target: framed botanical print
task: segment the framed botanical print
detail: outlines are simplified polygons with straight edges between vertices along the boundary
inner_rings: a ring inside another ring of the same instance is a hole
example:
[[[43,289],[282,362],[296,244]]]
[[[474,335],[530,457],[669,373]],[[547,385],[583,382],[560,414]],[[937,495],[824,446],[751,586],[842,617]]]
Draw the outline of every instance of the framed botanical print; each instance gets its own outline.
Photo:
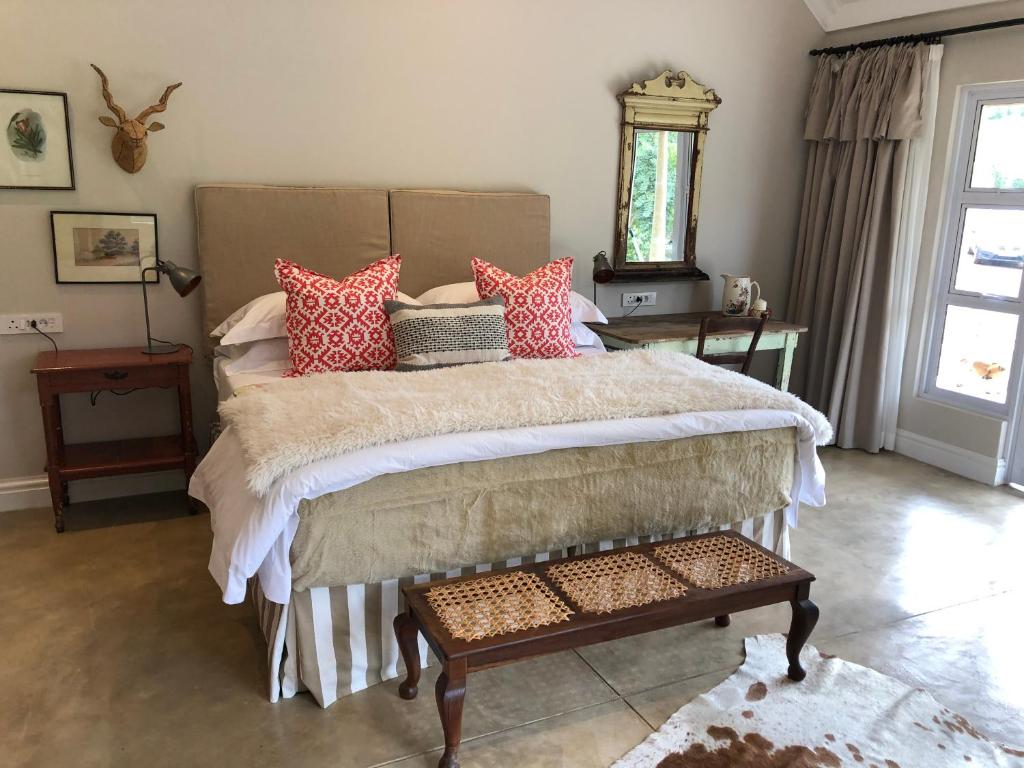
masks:
[[[74,190],[75,186],[66,94],[57,92],[28,91],[0,89],[0,118],[4,124],[3,145],[0,149],[0,189]]]
[[[157,262],[157,216],[149,213],[119,213],[52,211],[51,216],[56,283],[140,283],[142,269],[155,266]],[[159,274],[154,271],[146,274],[146,283],[159,283]]]

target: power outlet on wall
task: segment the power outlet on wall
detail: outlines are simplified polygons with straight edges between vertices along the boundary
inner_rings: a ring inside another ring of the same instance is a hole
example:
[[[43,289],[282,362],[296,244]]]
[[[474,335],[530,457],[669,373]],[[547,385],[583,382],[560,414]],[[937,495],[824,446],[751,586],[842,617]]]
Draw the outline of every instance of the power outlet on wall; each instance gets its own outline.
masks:
[[[0,315],[0,334],[15,334],[36,333],[31,323],[34,321],[38,330],[48,333],[58,333],[63,331],[63,318],[61,313],[36,313]]]
[[[644,292],[642,293],[622,293],[621,298],[623,307],[634,307],[639,305],[648,306],[656,305],[656,292]]]

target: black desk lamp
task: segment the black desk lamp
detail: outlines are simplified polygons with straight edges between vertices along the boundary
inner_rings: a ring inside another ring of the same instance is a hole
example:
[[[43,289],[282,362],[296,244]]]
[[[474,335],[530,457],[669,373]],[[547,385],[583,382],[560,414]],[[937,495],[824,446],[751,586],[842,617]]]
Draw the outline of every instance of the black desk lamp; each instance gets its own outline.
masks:
[[[181,345],[165,343],[153,344],[155,340],[151,335],[148,302],[145,275],[147,271],[165,274],[168,278],[172,286],[181,297],[185,297],[195,289],[201,281],[201,275],[190,269],[177,266],[174,262],[157,260],[155,266],[146,267],[141,270],[142,285],[146,323],[147,345],[143,350],[143,354],[168,354],[177,351]]]
[[[594,265],[592,274],[594,298],[594,302],[596,305],[597,292],[596,288],[597,284],[606,284],[613,280],[615,273],[605,251],[601,250],[593,257]]]

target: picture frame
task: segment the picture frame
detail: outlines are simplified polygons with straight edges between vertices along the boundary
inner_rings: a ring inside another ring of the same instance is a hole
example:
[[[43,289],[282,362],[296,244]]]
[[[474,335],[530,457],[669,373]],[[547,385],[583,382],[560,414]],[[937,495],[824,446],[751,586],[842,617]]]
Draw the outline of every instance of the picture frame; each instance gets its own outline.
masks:
[[[51,229],[53,245],[55,279],[58,284],[98,284],[141,283],[141,270],[158,264],[157,216],[153,213],[132,213],[65,211],[51,211]],[[159,273],[154,271],[146,275],[146,283],[159,283]]]
[[[0,189],[47,190],[75,190],[75,184],[70,126],[66,94],[61,92],[0,89],[0,118],[4,127],[0,149]]]

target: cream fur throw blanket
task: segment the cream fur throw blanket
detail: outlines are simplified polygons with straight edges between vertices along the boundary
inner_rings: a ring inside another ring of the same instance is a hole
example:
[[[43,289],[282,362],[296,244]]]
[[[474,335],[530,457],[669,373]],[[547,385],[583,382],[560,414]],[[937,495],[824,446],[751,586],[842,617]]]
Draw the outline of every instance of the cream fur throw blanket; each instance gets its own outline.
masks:
[[[289,472],[319,460],[370,447],[443,434],[699,412],[762,409],[793,411],[811,423],[818,445],[831,441],[832,429],[823,415],[800,400],[747,376],[707,364],[684,354],[640,350],[571,359],[527,360],[479,364],[416,372],[368,372],[319,374],[246,389],[220,406],[222,420],[237,431],[247,465],[247,485],[256,495],[265,495],[276,480]]]

